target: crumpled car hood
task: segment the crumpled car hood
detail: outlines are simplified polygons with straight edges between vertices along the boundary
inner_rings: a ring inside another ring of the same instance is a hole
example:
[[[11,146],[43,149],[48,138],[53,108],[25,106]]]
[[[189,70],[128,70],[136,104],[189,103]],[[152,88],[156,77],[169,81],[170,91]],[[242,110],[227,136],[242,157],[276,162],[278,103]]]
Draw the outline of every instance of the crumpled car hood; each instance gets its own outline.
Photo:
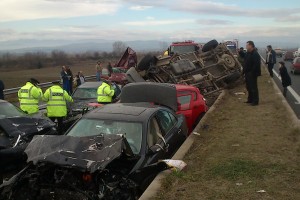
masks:
[[[129,156],[134,156],[127,141],[123,136],[119,135],[115,135],[103,135],[84,137],[76,137],[64,135],[60,136],[52,136],[48,135],[40,136],[35,136],[32,140],[28,146],[25,151],[28,157],[27,162],[32,162],[35,164],[42,162],[48,162],[62,166],[67,166],[77,168],[82,171],[88,171],[92,173],[98,170],[103,170],[110,163],[117,158],[119,158],[123,153]]]
[[[13,137],[18,137],[19,135],[23,136],[24,135],[28,135],[37,133],[45,129],[45,128],[54,127],[55,125],[53,122],[48,119],[39,118],[31,117],[25,116],[27,117],[18,117],[6,118],[0,119],[0,126],[4,129],[6,133]]]

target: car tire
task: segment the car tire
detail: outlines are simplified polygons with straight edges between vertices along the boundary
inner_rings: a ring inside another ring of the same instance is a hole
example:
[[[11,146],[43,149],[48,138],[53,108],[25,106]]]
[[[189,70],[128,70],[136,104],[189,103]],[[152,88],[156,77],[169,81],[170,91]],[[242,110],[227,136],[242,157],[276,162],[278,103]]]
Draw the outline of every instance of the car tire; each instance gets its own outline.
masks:
[[[227,84],[233,83],[234,82],[240,78],[241,77],[241,73],[239,72],[234,72],[234,73],[225,78],[224,82]]]
[[[148,54],[144,56],[138,64],[137,67],[138,70],[141,71],[148,70],[152,64],[153,65],[156,64],[156,60],[154,56],[150,54]]]
[[[204,116],[205,114],[205,112],[204,112],[200,114],[197,118],[194,124],[193,125],[193,129],[197,128],[196,127]]]
[[[216,48],[219,44],[217,41],[218,40],[213,39],[215,40],[212,40],[203,45],[202,50],[202,52],[207,52]]]

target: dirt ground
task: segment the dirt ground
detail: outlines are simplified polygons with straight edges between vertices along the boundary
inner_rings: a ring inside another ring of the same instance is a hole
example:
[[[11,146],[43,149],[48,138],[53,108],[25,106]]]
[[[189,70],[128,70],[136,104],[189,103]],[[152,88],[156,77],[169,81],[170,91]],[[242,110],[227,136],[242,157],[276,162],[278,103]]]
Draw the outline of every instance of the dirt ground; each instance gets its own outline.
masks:
[[[222,101],[217,105],[216,110],[209,115],[204,126],[198,131],[200,134],[190,150],[183,160],[187,163],[187,168],[182,172],[173,172],[164,179],[162,185],[162,189],[154,199],[256,199],[300,199],[300,130],[292,127],[289,115],[282,103],[280,95],[276,93],[268,76],[263,69],[263,76],[259,78],[260,106],[253,107],[243,103],[246,99],[246,95],[236,95],[237,92],[246,92],[243,84],[233,89],[229,90]]]

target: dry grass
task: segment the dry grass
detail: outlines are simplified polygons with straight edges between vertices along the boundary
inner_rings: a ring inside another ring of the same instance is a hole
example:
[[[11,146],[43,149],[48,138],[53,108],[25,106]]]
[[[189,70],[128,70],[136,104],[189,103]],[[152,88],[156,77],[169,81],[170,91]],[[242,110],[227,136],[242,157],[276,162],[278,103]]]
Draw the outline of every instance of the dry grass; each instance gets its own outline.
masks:
[[[56,66],[58,67],[49,67],[38,69],[28,69],[15,71],[1,72],[0,73],[0,78],[4,83],[6,88],[20,87],[21,86],[31,77],[35,78],[41,82],[46,82],[60,79],[61,66]],[[96,65],[95,61],[83,61],[70,66],[72,71],[74,75],[76,75],[78,71],[82,71],[86,75],[93,75],[96,73],[95,70],[95,65]]]
[[[164,179],[160,193],[155,199],[300,199],[300,130],[296,130],[291,127],[290,118],[278,95],[275,91],[266,73],[263,73],[263,76],[259,78],[259,87],[261,99],[259,106],[255,107],[250,106],[243,103],[246,99],[246,95],[239,96],[234,94],[237,92],[245,92],[244,84],[229,90],[224,99],[217,105],[217,109],[208,116],[206,123],[209,128],[204,130],[199,130],[200,136],[195,142],[184,160],[188,165],[187,169],[183,172],[172,173]],[[258,190],[265,190],[265,193],[259,193]]]

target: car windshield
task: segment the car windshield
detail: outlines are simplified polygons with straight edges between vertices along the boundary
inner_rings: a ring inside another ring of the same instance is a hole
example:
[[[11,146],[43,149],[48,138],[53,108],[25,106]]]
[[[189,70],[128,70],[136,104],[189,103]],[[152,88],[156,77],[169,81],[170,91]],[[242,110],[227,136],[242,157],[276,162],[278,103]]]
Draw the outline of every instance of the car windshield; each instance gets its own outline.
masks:
[[[174,53],[182,54],[185,53],[194,52],[196,48],[194,45],[187,45],[185,46],[171,46],[171,52]]]
[[[77,88],[73,94],[73,98],[76,99],[96,99],[97,97],[97,88]]]
[[[24,116],[26,116],[26,114],[19,109],[13,105],[9,103],[5,103],[7,102],[3,103],[0,103],[0,119],[11,117]]]
[[[107,134],[105,135],[114,134],[124,134],[134,154],[138,154],[140,152],[142,140],[142,124],[138,122],[115,121],[109,120],[87,119],[80,119],[75,125],[67,134],[67,135],[76,137],[93,136],[101,134]]]

